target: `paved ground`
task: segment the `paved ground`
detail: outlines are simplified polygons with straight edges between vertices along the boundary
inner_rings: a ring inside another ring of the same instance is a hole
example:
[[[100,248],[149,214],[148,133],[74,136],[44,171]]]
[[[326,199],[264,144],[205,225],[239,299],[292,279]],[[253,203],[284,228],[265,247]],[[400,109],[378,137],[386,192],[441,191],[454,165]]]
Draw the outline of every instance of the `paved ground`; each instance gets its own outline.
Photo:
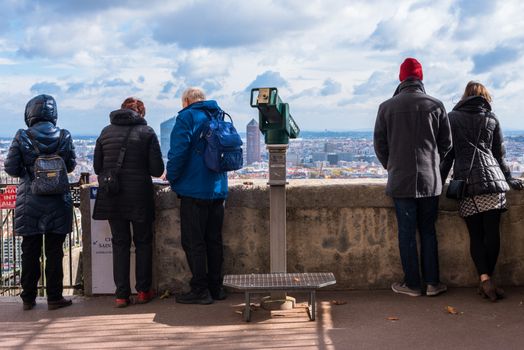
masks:
[[[438,297],[411,297],[384,291],[319,292],[317,321],[310,322],[303,307],[287,312],[257,310],[253,312],[252,322],[246,324],[241,318],[243,294],[233,294],[226,300],[208,306],[176,304],[173,298],[157,300],[145,305],[134,305],[124,309],[113,309],[111,297],[75,298],[73,307],[49,312],[43,299],[34,310],[23,312],[21,303],[15,298],[0,298],[0,349],[243,349],[492,349],[524,349],[524,288],[509,289],[507,299],[494,303],[479,298],[473,289],[454,289]],[[459,314],[453,315],[445,309],[452,306]],[[305,302],[305,295],[297,295],[299,302]]]

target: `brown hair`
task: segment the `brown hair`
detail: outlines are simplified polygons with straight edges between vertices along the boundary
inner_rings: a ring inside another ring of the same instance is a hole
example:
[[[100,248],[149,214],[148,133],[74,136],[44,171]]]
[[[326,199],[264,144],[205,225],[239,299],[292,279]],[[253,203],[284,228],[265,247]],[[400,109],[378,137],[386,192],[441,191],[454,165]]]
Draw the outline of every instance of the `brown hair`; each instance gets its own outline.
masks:
[[[467,85],[463,94],[462,99],[463,100],[471,96],[480,96],[484,97],[487,101],[491,103],[492,101],[492,97],[485,86],[482,84],[478,82],[474,81],[470,81]]]
[[[124,101],[121,106],[122,109],[130,109],[138,113],[143,117],[145,116],[146,112],[146,110],[144,104],[140,99],[133,97],[129,97],[124,100]]]

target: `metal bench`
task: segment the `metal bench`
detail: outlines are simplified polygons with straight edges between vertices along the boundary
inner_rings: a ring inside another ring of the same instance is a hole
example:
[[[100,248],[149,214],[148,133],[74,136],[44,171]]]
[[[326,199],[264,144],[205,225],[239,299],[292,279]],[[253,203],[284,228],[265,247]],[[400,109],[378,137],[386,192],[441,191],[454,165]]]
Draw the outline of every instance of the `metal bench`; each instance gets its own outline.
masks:
[[[258,293],[268,293],[274,291],[291,291],[308,292],[309,296],[307,312],[311,321],[315,321],[316,311],[316,289],[335,284],[336,280],[332,272],[325,273],[281,273],[259,274],[225,275],[223,284],[228,287],[243,290],[245,294],[245,307],[243,315],[246,322],[250,321],[251,315],[250,304],[251,294]]]

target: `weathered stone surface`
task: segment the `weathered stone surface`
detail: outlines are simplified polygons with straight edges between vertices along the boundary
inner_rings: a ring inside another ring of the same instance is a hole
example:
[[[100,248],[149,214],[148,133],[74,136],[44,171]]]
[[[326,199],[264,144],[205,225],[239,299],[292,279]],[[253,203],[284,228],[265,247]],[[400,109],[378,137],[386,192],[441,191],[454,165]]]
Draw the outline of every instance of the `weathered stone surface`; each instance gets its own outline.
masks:
[[[397,226],[392,200],[384,194],[386,183],[382,180],[293,180],[287,188],[287,258],[288,272],[306,272],[331,271],[337,277],[337,289],[357,289],[388,288],[392,282],[402,278],[397,239]],[[264,180],[231,182],[230,187],[230,196],[227,202],[223,234],[224,242],[224,273],[269,273],[269,188]],[[175,194],[166,189],[158,190],[157,197],[157,218],[155,226],[155,282],[159,290],[178,290],[187,289],[190,275],[180,243],[178,200]],[[439,243],[440,268],[442,281],[452,286],[475,286],[477,282],[476,272],[469,254],[469,240],[466,227],[456,210],[456,202],[442,197],[437,227]],[[524,285],[524,234],[522,224],[524,217],[524,193],[513,191],[508,194],[510,210],[504,214],[501,227],[502,237],[501,251],[496,277],[503,285]]]

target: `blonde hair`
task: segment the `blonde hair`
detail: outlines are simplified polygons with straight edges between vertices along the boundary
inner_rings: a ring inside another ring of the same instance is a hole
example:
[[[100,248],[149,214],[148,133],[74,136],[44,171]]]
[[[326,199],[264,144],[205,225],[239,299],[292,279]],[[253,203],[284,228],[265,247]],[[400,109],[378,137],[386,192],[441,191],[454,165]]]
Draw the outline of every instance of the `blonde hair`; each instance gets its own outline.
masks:
[[[492,97],[485,86],[482,84],[478,82],[474,81],[469,81],[465,89],[464,93],[462,97],[462,101],[469,97],[474,96],[480,96],[484,97],[487,101],[491,103],[492,101]]]
[[[194,87],[190,87],[184,91],[182,97],[182,101],[187,100],[189,104],[196,103],[194,102],[202,101],[206,99],[206,97],[204,93],[200,88]]]

